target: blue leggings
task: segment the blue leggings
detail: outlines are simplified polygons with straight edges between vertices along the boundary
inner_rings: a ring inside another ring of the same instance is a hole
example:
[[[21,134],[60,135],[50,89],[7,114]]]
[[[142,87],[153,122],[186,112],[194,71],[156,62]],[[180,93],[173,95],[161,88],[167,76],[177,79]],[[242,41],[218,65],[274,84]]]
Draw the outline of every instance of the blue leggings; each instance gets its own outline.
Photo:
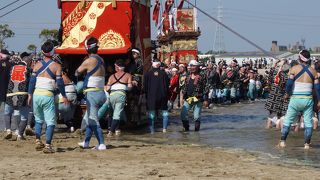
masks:
[[[156,111],[152,110],[153,111],[148,111],[148,115],[149,127],[151,132],[154,132],[154,123],[156,115]],[[169,114],[167,110],[162,110],[163,125],[163,129],[167,129],[169,118]]]
[[[312,97],[308,98],[296,98],[292,97],[290,100],[287,112],[285,116],[283,129],[281,131],[281,140],[285,141],[286,140],[290,130],[291,125],[296,118],[299,112],[303,112],[305,129],[304,135],[305,137],[305,143],[311,144],[310,143],[312,135],[312,131],[313,125],[312,121],[313,109],[313,105],[314,103]]]

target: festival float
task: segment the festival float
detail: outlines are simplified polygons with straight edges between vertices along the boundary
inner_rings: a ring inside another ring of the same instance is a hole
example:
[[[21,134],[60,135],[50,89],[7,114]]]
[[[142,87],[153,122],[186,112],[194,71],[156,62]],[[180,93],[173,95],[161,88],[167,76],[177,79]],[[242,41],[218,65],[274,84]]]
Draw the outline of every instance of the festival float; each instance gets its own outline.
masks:
[[[91,36],[96,37],[99,41],[99,48],[98,53],[104,60],[107,73],[109,68],[113,69],[115,61],[119,59],[130,60],[132,47],[141,49],[141,58],[143,61],[145,71],[150,66],[151,60],[150,5],[150,0],[57,0],[58,7],[61,11],[60,40],[60,46],[56,49],[56,53],[60,55],[65,67],[69,70],[69,75],[72,77],[75,71],[83,61],[87,55],[84,44],[86,39]],[[126,112],[131,114],[127,115],[128,122],[129,121],[135,124],[140,124],[141,113],[146,111],[142,107],[137,108],[137,101],[140,97],[134,97],[127,103]],[[80,110],[76,115],[75,119],[82,119],[82,114]],[[80,106],[83,112],[86,106],[83,104]]]
[[[153,12],[153,20],[158,30],[158,34],[157,39],[159,47],[158,52],[159,59],[166,64],[170,64],[172,62],[184,64],[188,64],[190,60],[197,59],[198,52],[197,43],[198,38],[201,33],[197,23],[197,10],[194,8],[184,8],[184,1],[182,0],[180,1],[179,5],[175,7],[175,4],[173,0],[165,0],[163,10],[162,14],[160,11],[161,2],[158,0],[156,0],[155,6]],[[158,21],[160,16],[160,22]]]

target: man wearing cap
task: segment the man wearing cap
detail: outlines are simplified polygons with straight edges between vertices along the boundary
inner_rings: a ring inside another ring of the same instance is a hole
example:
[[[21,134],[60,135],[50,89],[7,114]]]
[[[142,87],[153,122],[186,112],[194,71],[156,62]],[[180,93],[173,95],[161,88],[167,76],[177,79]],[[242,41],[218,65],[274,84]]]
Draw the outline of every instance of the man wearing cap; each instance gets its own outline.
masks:
[[[203,104],[204,98],[203,100],[204,96],[208,91],[206,85],[207,84],[207,80],[205,74],[200,74],[199,66],[200,64],[195,60],[191,60],[189,64],[190,66],[190,74],[187,76],[186,81],[185,88],[183,89],[184,95],[184,102],[181,113],[181,119],[183,124],[184,130],[185,131],[189,131],[188,111],[194,107],[193,110],[193,119],[195,123],[195,131],[199,131],[200,129],[200,116]]]
[[[152,63],[152,69],[144,75],[144,91],[146,95],[149,126],[152,135],[155,131],[154,126],[154,122],[156,118],[156,111],[161,110],[163,121],[163,133],[167,132],[168,123],[169,119],[168,107],[167,106],[168,101],[169,81],[170,81],[168,76],[165,71],[160,69],[161,62],[157,59],[155,59]]]
[[[313,90],[315,90],[318,101],[320,98],[320,86],[318,76],[316,70],[309,66],[310,60],[310,53],[306,50],[302,50],[299,54],[299,58],[300,64],[295,66],[291,69],[289,74],[289,78],[286,85],[286,95],[287,99],[291,94],[289,105],[284,120],[283,127],[281,131],[281,139],[278,147],[284,148],[286,146],[285,142],[289,133],[291,125],[296,118],[298,113],[302,112],[304,117],[304,121],[305,131],[304,133],[305,137],[305,141],[304,148],[309,150],[310,146],[313,128],[313,107],[314,101],[312,95]],[[320,101],[317,104],[318,109],[320,106]]]
[[[4,102],[6,101],[6,97],[9,80],[10,75],[9,75],[11,67],[11,63],[9,62],[10,56],[8,51],[4,49],[2,49],[0,53],[0,75],[1,79],[0,84],[0,107],[3,101]]]
[[[104,60],[97,54],[99,46],[98,45],[98,40],[94,37],[89,37],[85,42],[85,46],[88,56],[76,71],[75,75],[76,77],[82,74],[86,74],[83,85],[83,92],[85,93],[87,109],[84,119],[86,128],[85,129],[85,137],[84,142],[78,143],[79,146],[83,148],[89,148],[89,145],[91,138],[93,132],[97,138],[98,144],[94,149],[101,150],[105,150],[106,147],[102,130],[100,126],[98,115],[98,111],[100,107],[104,104],[106,100],[106,96],[104,91],[105,81],[105,73]]]
[[[61,70],[61,65],[53,61],[52,58],[54,54],[54,45],[50,42],[46,41],[41,47],[42,52],[45,58],[35,64],[29,83],[28,92],[28,103],[30,106],[32,101],[33,105],[33,109],[36,123],[35,122],[36,145],[36,150],[43,150],[44,153],[55,153],[51,143],[53,136],[55,126],[56,122],[56,108],[55,103],[54,92],[57,86],[59,90],[63,96],[63,101],[66,105],[69,103],[66,97],[65,93],[65,89],[62,77]],[[46,125],[46,144],[44,145],[40,139],[42,130],[42,126],[45,121]]]
[[[29,107],[27,106],[28,92],[28,87],[31,71],[30,64],[31,66],[31,58],[25,56],[14,64],[13,65],[10,72],[10,78],[9,82],[5,107],[4,119],[7,133],[4,139],[19,140],[26,140],[23,136],[25,129],[27,125],[27,120],[29,112]],[[18,117],[20,116],[12,116],[15,110],[18,111],[21,116],[21,120],[19,122]],[[18,127],[10,129],[12,124],[16,124]],[[16,130],[14,134],[12,134],[12,130]]]
[[[128,91],[132,89],[132,75],[128,73],[124,72],[125,66],[124,62],[123,60],[119,60],[115,63],[115,67],[116,73],[110,76],[107,84],[104,89],[110,93],[110,103],[113,110],[113,117],[110,130],[108,136],[111,137],[119,128],[121,115],[124,113],[124,109],[126,101],[126,95]]]

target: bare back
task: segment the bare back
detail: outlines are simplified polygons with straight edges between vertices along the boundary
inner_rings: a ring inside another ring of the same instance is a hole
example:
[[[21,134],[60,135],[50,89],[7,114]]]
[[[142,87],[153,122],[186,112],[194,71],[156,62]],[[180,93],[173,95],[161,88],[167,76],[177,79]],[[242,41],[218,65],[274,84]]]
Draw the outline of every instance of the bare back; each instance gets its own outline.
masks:
[[[112,87],[114,85],[119,83],[127,86],[128,89],[132,88],[132,75],[128,73],[126,73],[123,71],[119,71],[114,74],[110,76],[106,87],[105,86],[106,91],[109,91]]]
[[[81,73],[88,73],[92,71],[97,65],[98,64],[98,60],[96,58],[90,57],[86,59],[80,66],[77,71]],[[105,70],[104,66],[101,65],[98,69],[92,76],[103,76],[104,78],[105,74]]]
[[[295,81],[297,82],[308,83],[312,83],[313,85],[314,81],[307,72],[305,72]],[[302,71],[303,67],[300,65],[295,65],[290,71],[290,76],[295,76]],[[312,73],[315,78],[316,80],[318,76],[316,70],[314,68],[310,67],[308,67],[309,71]]]
[[[132,75],[128,73],[122,72],[124,71],[121,71],[117,72],[109,77],[108,85],[109,83],[109,85],[113,84],[117,82],[117,78],[118,79],[120,83],[127,84],[131,83],[132,77]]]
[[[57,76],[60,76],[62,74],[61,69],[61,65],[55,62],[54,62],[48,67],[53,74]],[[37,76],[39,77],[43,77],[51,79],[53,78],[47,73],[49,72],[45,71],[43,72]],[[34,68],[33,72],[36,72],[43,66],[41,62],[37,62],[34,67]],[[45,62],[47,62],[46,60]]]

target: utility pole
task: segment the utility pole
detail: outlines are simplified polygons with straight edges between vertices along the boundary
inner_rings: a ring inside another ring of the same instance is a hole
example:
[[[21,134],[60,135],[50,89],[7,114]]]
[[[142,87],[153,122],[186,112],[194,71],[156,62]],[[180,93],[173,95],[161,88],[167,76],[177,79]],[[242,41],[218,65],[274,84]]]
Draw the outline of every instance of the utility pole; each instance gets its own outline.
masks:
[[[223,27],[219,24],[218,23],[216,24],[215,39],[214,37],[213,51],[218,53],[219,54],[225,52],[225,47],[224,38]],[[218,2],[219,6],[218,4],[217,20],[221,22],[223,21],[223,11],[222,0],[219,0]]]

